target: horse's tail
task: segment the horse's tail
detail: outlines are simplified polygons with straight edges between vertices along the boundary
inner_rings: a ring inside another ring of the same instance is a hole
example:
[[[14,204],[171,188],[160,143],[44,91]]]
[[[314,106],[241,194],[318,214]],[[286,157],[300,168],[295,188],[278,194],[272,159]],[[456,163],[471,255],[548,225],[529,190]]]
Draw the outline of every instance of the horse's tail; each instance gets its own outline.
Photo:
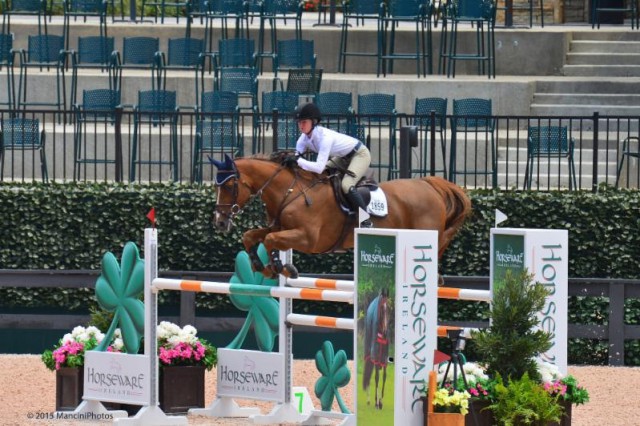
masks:
[[[364,333],[364,362],[362,386],[365,392],[369,387],[374,365],[371,359],[371,348],[374,343],[375,329],[377,310],[377,305],[378,297],[368,306],[364,322],[365,322]]]
[[[442,178],[433,176],[422,177],[422,179],[431,185],[441,196],[445,202],[446,206],[446,215],[445,228],[443,237],[444,245],[438,249],[440,256],[444,251],[463,224],[471,212],[471,202],[465,190],[459,186]]]

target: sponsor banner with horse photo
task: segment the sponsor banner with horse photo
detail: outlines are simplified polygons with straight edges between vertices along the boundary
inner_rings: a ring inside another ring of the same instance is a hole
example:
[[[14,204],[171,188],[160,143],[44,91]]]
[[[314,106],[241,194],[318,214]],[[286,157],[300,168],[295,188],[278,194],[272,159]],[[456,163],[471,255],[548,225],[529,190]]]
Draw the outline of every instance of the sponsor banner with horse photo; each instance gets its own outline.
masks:
[[[438,234],[433,231],[419,231],[376,229],[358,229],[356,233],[356,244],[354,254],[357,291],[357,330],[353,337],[356,349],[356,409],[358,424],[379,425],[401,424],[406,425],[423,425],[421,397],[425,390],[424,385],[428,371],[433,368],[433,355],[436,348],[438,260]]]

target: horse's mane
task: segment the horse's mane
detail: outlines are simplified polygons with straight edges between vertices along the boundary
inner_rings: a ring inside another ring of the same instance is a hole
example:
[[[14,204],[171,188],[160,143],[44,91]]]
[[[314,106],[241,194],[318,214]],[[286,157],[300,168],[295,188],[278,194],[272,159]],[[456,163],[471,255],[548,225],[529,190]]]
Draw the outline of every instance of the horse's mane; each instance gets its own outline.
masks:
[[[247,159],[252,159],[256,160],[273,162],[277,162],[277,160],[271,157],[274,157],[271,155],[266,154],[262,153],[256,153],[258,154],[253,154],[249,156],[237,157],[236,156],[236,160]]]
[[[262,161],[280,165],[286,156],[293,155],[294,151],[277,151],[270,154],[258,153],[243,157],[237,157],[236,160],[247,159]],[[284,169],[292,173],[294,168],[297,172],[297,175],[302,179],[310,181],[319,178],[323,179],[329,177],[324,174],[318,174],[305,170],[294,164]]]

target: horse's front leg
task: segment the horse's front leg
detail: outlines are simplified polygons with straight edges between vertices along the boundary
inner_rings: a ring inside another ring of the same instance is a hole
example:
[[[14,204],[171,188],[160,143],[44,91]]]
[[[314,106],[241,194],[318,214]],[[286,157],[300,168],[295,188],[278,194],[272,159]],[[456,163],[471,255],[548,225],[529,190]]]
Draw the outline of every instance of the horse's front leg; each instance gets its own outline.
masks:
[[[381,410],[382,408],[382,402],[384,398],[384,392],[387,375],[386,372],[386,364],[383,368],[383,373],[381,390],[380,407]]]
[[[380,369],[377,365],[375,368],[375,406],[378,410],[382,408],[382,403],[381,398],[379,394],[379,380],[380,376],[379,373]]]
[[[298,278],[298,272],[293,264],[282,264],[279,255],[279,251],[283,251],[300,247],[307,247],[307,234],[301,230],[293,229],[269,233],[264,240],[264,245],[271,257],[271,261],[270,265],[272,275],[282,274],[289,278]]]
[[[255,271],[259,271],[264,273],[265,267],[263,263],[260,259],[257,252],[259,244],[264,241],[265,237],[271,231],[267,228],[260,228],[256,229],[250,230],[244,233],[243,238],[243,244],[251,260],[252,266]]]

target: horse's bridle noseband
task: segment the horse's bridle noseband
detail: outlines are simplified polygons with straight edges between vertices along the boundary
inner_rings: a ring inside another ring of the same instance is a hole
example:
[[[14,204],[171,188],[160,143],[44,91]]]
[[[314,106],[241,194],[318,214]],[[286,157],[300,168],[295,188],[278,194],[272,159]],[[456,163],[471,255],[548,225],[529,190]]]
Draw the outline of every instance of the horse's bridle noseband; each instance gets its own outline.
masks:
[[[233,221],[233,218],[243,210],[238,203],[239,187],[238,183],[240,175],[234,163],[233,168],[233,172],[225,172],[229,174],[219,181],[217,175],[216,177],[215,186],[218,191],[223,190],[228,190],[226,183],[233,178],[232,197],[233,195],[232,202],[228,204],[220,204],[216,203],[214,210],[215,213],[226,217],[229,221]],[[229,207],[229,211],[220,211],[220,207]]]

